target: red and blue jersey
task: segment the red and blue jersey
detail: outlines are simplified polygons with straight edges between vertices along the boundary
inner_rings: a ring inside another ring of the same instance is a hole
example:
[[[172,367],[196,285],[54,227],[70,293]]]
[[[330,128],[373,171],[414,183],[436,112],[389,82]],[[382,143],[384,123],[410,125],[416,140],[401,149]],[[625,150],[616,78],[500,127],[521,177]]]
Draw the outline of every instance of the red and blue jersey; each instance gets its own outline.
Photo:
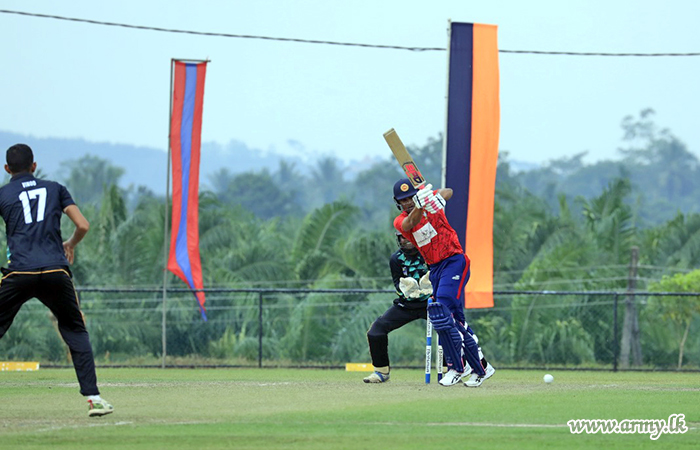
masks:
[[[419,251],[428,265],[436,264],[454,255],[465,253],[460,243],[457,234],[448,222],[444,210],[441,210],[433,214],[424,214],[419,223],[409,231],[403,231],[402,224],[408,213],[404,211],[395,218],[393,225],[407,239],[412,242]],[[469,260],[467,256],[467,268],[469,264]]]

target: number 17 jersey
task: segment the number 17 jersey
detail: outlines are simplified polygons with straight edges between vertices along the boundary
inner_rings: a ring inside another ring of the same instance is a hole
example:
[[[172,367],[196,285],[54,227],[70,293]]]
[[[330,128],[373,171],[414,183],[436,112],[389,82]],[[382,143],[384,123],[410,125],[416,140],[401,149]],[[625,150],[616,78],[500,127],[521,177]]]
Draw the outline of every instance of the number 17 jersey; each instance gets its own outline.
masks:
[[[7,264],[10,271],[27,270],[57,266],[69,266],[63,248],[60,227],[62,214],[66,207],[74,204],[72,197],[64,186],[56,182],[35,178],[31,173],[20,173],[12,177],[9,183],[0,188],[0,214],[5,222],[7,238]]]

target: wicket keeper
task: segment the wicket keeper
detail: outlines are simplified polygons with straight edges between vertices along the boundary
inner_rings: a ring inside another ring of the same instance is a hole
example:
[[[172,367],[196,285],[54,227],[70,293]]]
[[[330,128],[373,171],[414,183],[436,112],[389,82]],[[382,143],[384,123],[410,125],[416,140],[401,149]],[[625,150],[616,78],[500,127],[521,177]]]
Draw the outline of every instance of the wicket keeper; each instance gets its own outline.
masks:
[[[390,362],[388,352],[388,333],[418,319],[427,319],[427,313],[426,307],[432,292],[432,288],[426,275],[428,271],[427,265],[414,245],[397,231],[395,232],[399,248],[390,258],[389,265],[397,296],[388,310],[373,322],[367,333],[370,355],[375,371],[362,380],[366,383],[380,383],[388,381],[390,377]]]

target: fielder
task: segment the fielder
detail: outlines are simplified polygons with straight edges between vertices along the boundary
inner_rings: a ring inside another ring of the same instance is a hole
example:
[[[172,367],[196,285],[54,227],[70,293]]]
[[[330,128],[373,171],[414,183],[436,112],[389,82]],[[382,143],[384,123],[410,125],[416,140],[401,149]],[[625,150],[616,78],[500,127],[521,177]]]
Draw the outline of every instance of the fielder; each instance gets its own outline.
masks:
[[[389,264],[397,296],[394,300],[392,306],[381,316],[373,322],[367,333],[370,355],[375,371],[362,380],[366,383],[380,383],[388,381],[390,377],[390,363],[388,353],[388,333],[418,319],[426,319],[428,299],[432,296],[432,287],[427,275],[428,268],[420,254],[413,244],[397,231],[396,236],[399,249],[391,256]]]
[[[394,219],[394,227],[416,247],[427,263],[430,271],[429,279],[432,285],[435,301],[428,305],[428,314],[443,347],[449,370],[439,383],[444,386],[451,386],[461,381],[463,377],[470,376],[464,383],[466,387],[478,387],[495,373],[495,369],[485,360],[478,345],[478,339],[465,320],[462,293],[470,275],[469,269],[470,262],[460,244],[456,233],[447,220],[444,210],[446,202],[452,197],[453,191],[449,188],[434,190],[428,185],[419,190],[413,187],[408,179],[402,179],[394,184],[394,199],[400,206],[403,212]]]
[[[70,350],[80,387],[81,394],[88,398],[88,416],[101,416],[113,412],[113,406],[100,397],[97,385],[94,360],[90,341],[68,265],[73,262],[75,247],[88,232],[89,224],[76,205],[67,189],[59,183],[35,178],[33,174],[36,168],[31,148],[24,144],[17,144],[7,149],[5,170],[11,175],[11,181],[0,189],[0,214],[6,223],[8,267],[2,269],[3,278],[0,282],[0,339],[6,333],[23,304],[35,296],[50,309],[57,320],[60,333]],[[76,227],[70,239],[62,243],[60,223],[64,212]]]

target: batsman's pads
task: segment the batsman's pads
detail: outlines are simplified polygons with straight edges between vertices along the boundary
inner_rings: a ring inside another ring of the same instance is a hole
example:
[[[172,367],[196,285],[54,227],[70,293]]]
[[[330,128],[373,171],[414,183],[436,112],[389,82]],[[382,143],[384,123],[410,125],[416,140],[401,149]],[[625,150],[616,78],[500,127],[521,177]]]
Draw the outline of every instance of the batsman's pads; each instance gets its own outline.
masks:
[[[427,273],[420,278],[419,282],[420,294],[423,295],[427,295],[432,294],[433,290],[432,285],[429,278],[430,272],[428,271]]]
[[[477,336],[468,324],[466,324],[466,329],[467,331],[471,336],[477,345],[478,351],[479,360],[483,359],[484,357],[482,350],[480,346],[478,346],[479,342],[478,336]]]
[[[399,284],[399,288],[406,298],[417,298],[421,296],[420,288],[418,281],[411,277],[404,277],[400,279]]]
[[[480,376],[484,376],[485,372],[484,368],[481,363],[481,359],[483,356],[478,345],[478,339],[469,326],[465,329],[460,322],[456,322],[457,329],[464,337],[463,341],[464,343],[464,355],[467,362],[473,371],[473,372]]]
[[[461,373],[465,371],[463,359],[463,336],[457,327],[457,323],[448,309],[443,305],[436,302],[428,303],[428,314],[434,328],[437,332],[447,360],[454,370]]]
[[[478,338],[471,327],[467,324],[466,325],[465,323],[467,332],[471,335],[478,345],[479,340]]]

